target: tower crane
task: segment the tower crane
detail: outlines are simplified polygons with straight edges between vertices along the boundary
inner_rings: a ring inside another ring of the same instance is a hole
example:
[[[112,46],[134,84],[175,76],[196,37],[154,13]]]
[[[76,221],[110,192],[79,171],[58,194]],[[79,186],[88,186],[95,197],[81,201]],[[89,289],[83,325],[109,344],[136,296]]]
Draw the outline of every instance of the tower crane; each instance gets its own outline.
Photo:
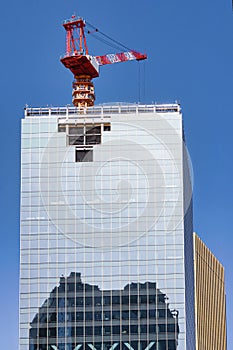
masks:
[[[147,59],[147,55],[133,50],[128,50],[128,51],[100,56],[95,56],[89,55],[89,53],[86,41],[85,30],[86,23],[83,19],[72,16],[71,19],[64,21],[63,26],[66,31],[66,53],[61,59],[62,64],[72,72],[74,76],[72,99],[74,106],[81,108],[89,107],[94,105],[95,98],[94,87],[92,79],[99,76],[99,67],[104,65],[133,60],[141,61]],[[96,28],[94,32],[99,32]]]

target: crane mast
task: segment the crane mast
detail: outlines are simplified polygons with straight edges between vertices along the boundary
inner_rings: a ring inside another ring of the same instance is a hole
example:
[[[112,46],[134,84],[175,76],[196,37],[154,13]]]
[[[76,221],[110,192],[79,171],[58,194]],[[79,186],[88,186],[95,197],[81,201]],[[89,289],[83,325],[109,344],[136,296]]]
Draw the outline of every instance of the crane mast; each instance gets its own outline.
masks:
[[[79,108],[93,107],[95,99],[94,86],[92,79],[99,76],[99,67],[103,65],[134,60],[143,60],[147,58],[147,55],[133,50],[113,54],[109,54],[101,56],[89,56],[84,29],[86,25],[85,21],[81,18],[77,18],[73,15],[70,20],[67,20],[62,24],[66,31],[66,54],[60,59],[64,66],[72,72],[74,76],[72,96],[73,105]]]

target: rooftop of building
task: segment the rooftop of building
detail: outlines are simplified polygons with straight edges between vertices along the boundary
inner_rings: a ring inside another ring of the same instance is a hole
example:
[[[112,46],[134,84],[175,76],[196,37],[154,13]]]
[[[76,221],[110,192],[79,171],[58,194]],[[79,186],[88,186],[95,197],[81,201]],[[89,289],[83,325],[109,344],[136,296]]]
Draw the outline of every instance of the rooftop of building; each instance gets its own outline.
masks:
[[[172,112],[181,113],[181,108],[178,103],[170,104],[141,104],[114,103],[108,104],[98,105],[91,107],[81,109],[76,107],[70,106],[69,105],[60,107],[33,107],[25,106],[25,117],[37,117],[39,116],[44,117],[53,116],[70,117],[74,117],[78,115],[102,116],[112,114],[128,114],[132,113],[136,114],[141,113],[165,113]]]

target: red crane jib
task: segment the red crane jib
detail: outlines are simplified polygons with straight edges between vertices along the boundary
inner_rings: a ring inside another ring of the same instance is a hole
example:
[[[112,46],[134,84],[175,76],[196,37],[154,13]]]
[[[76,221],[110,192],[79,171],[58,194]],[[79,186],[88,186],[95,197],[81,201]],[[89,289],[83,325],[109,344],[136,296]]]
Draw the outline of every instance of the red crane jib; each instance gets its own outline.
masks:
[[[134,51],[127,51],[129,52],[124,52],[113,54],[109,54],[101,56],[95,56],[95,58],[97,61],[99,65],[113,64],[114,63],[129,61],[134,60],[142,60],[147,59],[147,55]]]

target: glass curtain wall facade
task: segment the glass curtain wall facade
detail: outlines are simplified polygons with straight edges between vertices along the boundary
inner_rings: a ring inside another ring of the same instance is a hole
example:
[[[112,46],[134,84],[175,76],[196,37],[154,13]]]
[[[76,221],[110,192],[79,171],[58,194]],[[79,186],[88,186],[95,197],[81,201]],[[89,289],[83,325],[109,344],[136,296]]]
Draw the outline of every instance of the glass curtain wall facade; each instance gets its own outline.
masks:
[[[193,288],[193,270],[189,268],[193,263],[191,190],[187,155],[183,137],[182,117],[179,105],[138,105],[93,107],[81,114],[74,108],[27,108],[22,122],[21,173],[20,321],[20,350],[185,350],[195,349],[186,344],[195,344],[194,323],[194,301],[189,290]]]

